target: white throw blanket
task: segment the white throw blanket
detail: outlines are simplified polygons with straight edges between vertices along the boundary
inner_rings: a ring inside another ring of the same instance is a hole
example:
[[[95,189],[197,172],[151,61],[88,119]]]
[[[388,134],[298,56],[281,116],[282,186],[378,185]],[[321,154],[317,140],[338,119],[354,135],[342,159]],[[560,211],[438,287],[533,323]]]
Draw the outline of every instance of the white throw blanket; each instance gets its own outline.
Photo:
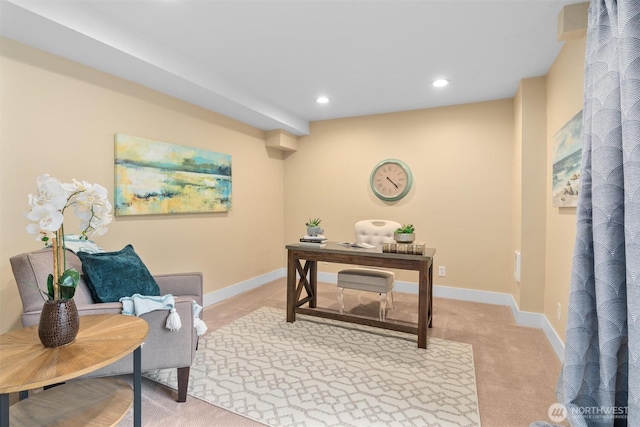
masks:
[[[105,252],[101,247],[97,245],[94,241],[82,238],[82,236],[73,234],[64,235],[64,242],[65,248],[77,254],[79,252],[85,252],[94,254],[97,253]],[[47,247],[51,246],[53,240],[49,239],[45,244],[46,248]]]
[[[162,296],[144,296],[137,293],[130,297],[124,297],[119,300],[123,305],[122,314],[139,316],[146,313],[157,310],[168,310],[170,311],[166,324],[166,328],[175,331],[180,329],[182,325],[180,318],[175,308],[175,298],[170,294]],[[192,310],[194,318],[194,327],[198,336],[203,335],[207,329],[206,325],[199,317],[202,307],[192,300]]]

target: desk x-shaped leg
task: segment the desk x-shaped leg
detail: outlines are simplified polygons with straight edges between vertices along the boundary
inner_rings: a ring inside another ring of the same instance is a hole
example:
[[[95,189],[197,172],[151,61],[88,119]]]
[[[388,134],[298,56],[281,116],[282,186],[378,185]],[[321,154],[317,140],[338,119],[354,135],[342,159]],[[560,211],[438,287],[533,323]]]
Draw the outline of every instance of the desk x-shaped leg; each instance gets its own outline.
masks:
[[[304,267],[301,263],[301,259],[298,258],[289,251],[287,269],[288,269],[287,280],[287,322],[295,322],[295,309],[309,302],[309,308],[315,308],[317,303],[317,261],[305,260]],[[306,290],[307,296],[301,300],[302,289]],[[296,273],[301,277],[296,285]]]
[[[296,307],[299,307],[309,302],[311,308],[315,307],[317,290],[316,281],[316,272],[314,271],[309,274],[311,269],[315,270],[316,262],[312,261],[305,261],[304,268],[301,264],[299,259],[296,263],[296,269],[300,277],[296,289]],[[303,287],[306,290],[307,296],[301,300],[300,299]]]

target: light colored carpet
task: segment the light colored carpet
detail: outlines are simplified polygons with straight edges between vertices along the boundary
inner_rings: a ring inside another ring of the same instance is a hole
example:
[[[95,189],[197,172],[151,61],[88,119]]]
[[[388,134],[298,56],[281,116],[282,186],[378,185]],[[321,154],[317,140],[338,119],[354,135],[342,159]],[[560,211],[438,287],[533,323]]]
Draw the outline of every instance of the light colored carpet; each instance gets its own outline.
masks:
[[[299,315],[295,323],[286,323],[284,311],[268,307],[263,307],[200,338],[199,349],[191,369],[189,395],[270,426],[401,426],[428,425],[451,426],[480,426],[472,345],[428,337],[427,350],[417,349],[415,336],[363,326]],[[146,377],[176,389],[175,369],[144,373]]]

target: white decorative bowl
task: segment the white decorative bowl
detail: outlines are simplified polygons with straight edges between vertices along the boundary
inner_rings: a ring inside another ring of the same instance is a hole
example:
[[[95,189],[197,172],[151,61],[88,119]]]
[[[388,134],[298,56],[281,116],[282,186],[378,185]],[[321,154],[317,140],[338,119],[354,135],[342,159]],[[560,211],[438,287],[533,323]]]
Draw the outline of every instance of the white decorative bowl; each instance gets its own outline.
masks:
[[[398,243],[412,243],[415,239],[415,233],[394,233],[394,240]]]

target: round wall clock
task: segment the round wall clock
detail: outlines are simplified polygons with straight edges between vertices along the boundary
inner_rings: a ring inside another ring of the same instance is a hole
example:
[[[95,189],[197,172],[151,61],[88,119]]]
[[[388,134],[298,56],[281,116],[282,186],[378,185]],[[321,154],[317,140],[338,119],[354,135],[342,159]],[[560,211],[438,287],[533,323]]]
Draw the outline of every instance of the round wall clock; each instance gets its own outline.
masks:
[[[401,199],[408,194],[413,182],[412,172],[408,166],[402,161],[395,159],[386,159],[377,164],[373,169],[370,178],[370,185],[372,190],[377,197],[385,201],[396,201]]]

